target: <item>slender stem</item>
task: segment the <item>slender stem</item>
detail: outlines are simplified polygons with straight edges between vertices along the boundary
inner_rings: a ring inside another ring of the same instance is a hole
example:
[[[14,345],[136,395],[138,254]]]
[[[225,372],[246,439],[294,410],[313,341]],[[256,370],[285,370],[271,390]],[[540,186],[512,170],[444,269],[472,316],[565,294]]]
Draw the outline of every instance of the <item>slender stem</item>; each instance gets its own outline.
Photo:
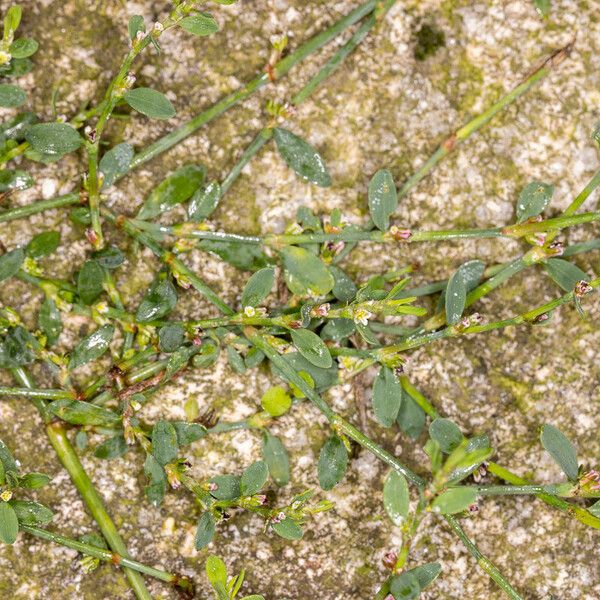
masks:
[[[568,215],[564,214],[558,217],[537,222],[528,222],[505,227],[502,231],[502,236],[521,237],[537,232],[556,231],[575,225],[593,222],[600,220],[600,212],[589,212],[572,215]]]
[[[563,484],[535,485],[531,484],[521,485],[496,485],[474,486],[462,486],[469,487],[476,490],[479,495],[484,496],[531,495],[546,494],[561,497],[572,497],[573,485],[569,483]],[[600,491],[597,495],[600,497]],[[596,497],[593,495],[590,497]]]
[[[129,558],[126,546],[106,510],[101,499],[92,482],[84,469],[67,436],[66,431],[60,422],[51,421],[45,409],[45,403],[39,399],[33,400],[45,421],[47,435],[61,462],[67,471],[106,540],[112,550],[125,557]],[[140,574],[127,567],[125,571],[131,586],[139,600],[152,600],[152,597],[146,587]],[[33,380],[22,367],[11,370],[15,379],[25,387],[35,388]]]
[[[31,389],[27,387],[22,388],[8,387],[0,387],[0,396],[22,397],[31,398],[38,398],[43,400],[74,399],[75,395],[73,392],[60,389]]]
[[[51,209],[80,204],[81,198],[79,193],[72,192],[58,197],[44,200],[39,200],[27,205],[13,208],[0,213],[0,223],[6,222],[22,218]]]
[[[435,167],[439,162],[454,150],[471,135],[483,127],[497,114],[503,110],[549,74],[555,67],[568,57],[574,44],[570,42],[567,46],[554,52],[541,66],[534,71],[521,83],[485,111],[467,123],[446,139],[427,161],[401,186],[398,192],[399,197],[403,197]]]
[[[127,557],[96,546],[78,541],[56,533],[51,532],[39,527],[21,524],[20,529],[34,536],[63,546],[77,551],[81,553],[121,567],[126,567],[174,585],[184,590],[191,592],[193,589],[193,583],[186,577],[167,572],[163,570],[151,567]]]
[[[477,546],[468,536],[464,531],[455,517],[451,515],[444,515],[445,520],[447,521],[451,528],[463,543],[470,553],[477,561],[478,564],[502,590],[506,595],[514,600],[524,600],[504,577],[498,569],[488,558],[483,555]]]

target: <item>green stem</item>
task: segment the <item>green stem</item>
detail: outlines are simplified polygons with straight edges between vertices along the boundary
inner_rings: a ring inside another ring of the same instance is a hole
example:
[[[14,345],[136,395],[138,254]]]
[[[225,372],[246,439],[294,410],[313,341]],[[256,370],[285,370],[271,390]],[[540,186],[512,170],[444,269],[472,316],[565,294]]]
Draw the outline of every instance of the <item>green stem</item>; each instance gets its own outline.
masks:
[[[71,192],[59,197],[43,200],[36,201],[30,204],[7,210],[0,213],[0,223],[6,222],[26,217],[37,213],[56,208],[75,205],[81,203],[81,198],[79,193]]]
[[[75,399],[75,394],[72,392],[59,389],[31,389],[27,387],[20,388],[10,387],[0,387],[0,396],[22,397],[31,398],[38,398],[44,400],[71,399]]]
[[[593,222],[600,220],[600,212],[590,212],[573,215],[568,215],[564,214],[558,217],[537,222],[529,222],[513,225],[502,229],[502,235],[518,238],[538,232],[556,231],[576,225]]]
[[[564,484],[536,485],[529,484],[523,485],[497,485],[475,486],[465,486],[476,490],[479,495],[484,496],[533,495],[542,494],[546,494],[558,497],[572,497],[573,485],[569,483]],[[596,497],[595,495],[585,496],[586,497]],[[600,491],[596,495],[600,497]]]
[[[89,477],[85,471],[67,436],[66,431],[60,422],[52,422],[45,408],[45,403],[39,399],[33,399],[34,403],[40,412],[45,422],[47,435],[61,462],[69,474],[94,519],[112,550],[125,557],[129,558],[127,549],[114,524],[104,507],[103,502]],[[146,587],[140,574],[130,568],[126,568],[125,572],[132,588],[139,600],[152,600],[152,597]],[[14,368],[12,372],[17,381],[26,387],[34,388],[34,382],[27,372],[22,368]]]
[[[549,74],[553,69],[568,57],[574,44],[570,42],[567,46],[554,52],[549,58],[520,84],[485,111],[470,121],[445,140],[433,154],[399,189],[398,194],[401,199],[434,168],[439,162],[454,150],[471,135],[483,127],[497,114],[503,110]]]
[[[524,600],[504,577],[497,568],[488,558],[483,555],[477,546],[468,536],[464,531],[455,517],[451,515],[444,515],[445,519],[455,533],[463,543],[472,556],[476,559],[478,564],[502,590],[506,595],[514,600]]]
[[[74,540],[65,536],[55,533],[33,526],[20,524],[20,529],[34,536],[63,546],[77,551],[85,555],[93,557],[116,566],[129,568],[139,572],[174,585],[189,593],[193,593],[193,583],[186,577],[167,572],[163,570],[151,567],[127,557],[93,545]]]

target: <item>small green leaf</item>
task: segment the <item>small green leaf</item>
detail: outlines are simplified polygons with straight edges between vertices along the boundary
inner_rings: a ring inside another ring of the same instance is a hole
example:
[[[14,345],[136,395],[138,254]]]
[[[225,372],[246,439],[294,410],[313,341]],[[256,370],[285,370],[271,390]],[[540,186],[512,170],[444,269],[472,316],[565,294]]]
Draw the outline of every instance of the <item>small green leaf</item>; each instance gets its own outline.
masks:
[[[175,429],[177,437],[177,442],[180,447],[191,444],[191,443],[204,437],[207,431],[205,427],[197,423],[177,422],[173,422],[172,424]]]
[[[234,242],[225,242],[210,240],[200,240],[197,248],[215,255],[238,269],[245,271],[254,271],[267,265],[269,261],[267,257],[258,245],[251,245]]]
[[[39,343],[34,336],[21,326],[17,326],[9,331],[6,335],[3,343],[0,342],[0,368],[13,368],[29,364],[35,360],[35,356],[31,349],[39,347]]]
[[[564,291],[569,292],[573,291],[577,283],[583,280],[587,281],[589,278],[587,274],[574,264],[566,260],[553,258],[546,261],[543,265],[545,270],[554,282],[558,284]]]
[[[409,506],[409,493],[408,484],[405,477],[393,469],[388,475],[385,481],[383,491],[383,500],[385,509],[392,522],[397,526],[401,526],[408,516]]]
[[[59,157],[63,155],[77,150],[83,142],[83,140],[75,129],[68,124],[55,122],[56,123],[42,123],[33,125],[25,132],[25,138],[31,145],[33,149],[42,154]]]
[[[374,174],[369,184],[368,191],[368,200],[370,213],[371,217],[377,228],[383,231],[387,231],[389,224],[389,216],[396,210],[398,203],[396,187],[391,173],[386,169],[381,169]]]
[[[207,36],[219,31],[219,27],[216,21],[210,14],[199,12],[182,19],[179,23],[182,28],[192,34],[198,36]]]
[[[279,438],[271,434],[265,430],[263,437],[263,457],[268,467],[272,480],[279,486],[286,486],[290,479],[290,470],[289,459],[287,451]]]
[[[321,449],[318,462],[318,473],[319,483],[322,489],[326,490],[330,490],[342,480],[346,472],[348,461],[348,453],[342,440],[336,435],[332,435],[325,443]]]
[[[554,190],[554,186],[537,181],[533,181],[525,186],[521,192],[517,201],[516,212],[519,223],[536,216],[542,213],[551,200]]]
[[[47,524],[52,521],[54,514],[49,508],[44,505],[34,501],[12,500],[11,499],[10,504],[16,514],[19,524],[32,526],[43,525]]]
[[[334,279],[334,285],[331,291],[336,298],[342,302],[350,302],[355,298],[357,291],[357,287],[351,278],[343,271],[335,265],[330,265],[329,270]]]
[[[429,585],[438,577],[441,572],[441,565],[437,562],[431,562],[411,569],[407,572],[415,576],[418,580],[421,591]]]
[[[600,518],[600,500],[591,505],[587,510],[591,513],[591,514],[599,518]]]
[[[477,499],[477,489],[466,487],[455,487],[448,489],[435,498],[432,504],[432,508],[435,512],[439,512],[443,514],[453,514],[461,512],[467,509],[470,505],[475,503]]]
[[[178,169],[172,173],[157,186],[145,201],[138,213],[138,219],[150,219],[160,214],[189,199],[199,187],[204,179],[206,170],[203,166],[188,164]]]
[[[136,321],[144,323],[159,319],[169,314],[175,308],[177,301],[177,291],[171,280],[166,278],[155,280],[142,300],[136,312]]]
[[[406,572],[399,575],[392,577],[390,584],[390,590],[395,600],[412,600],[416,598],[420,595],[421,588],[418,580],[415,575],[409,572]]]
[[[239,477],[231,474],[221,475],[211,478],[210,482],[217,485],[216,489],[209,491],[211,495],[218,500],[235,500],[241,496],[241,481]]]
[[[576,451],[570,440],[559,430],[555,427],[549,424],[545,424],[542,428],[541,433],[541,442],[543,446],[556,462],[567,476],[569,480],[574,481],[577,479],[578,471],[578,463]]]
[[[207,557],[205,568],[207,577],[212,586],[214,587],[219,584],[223,586],[227,586],[227,570],[224,562],[218,557],[214,555],[211,555]]]
[[[447,454],[451,452],[463,441],[464,437],[457,425],[449,419],[443,418],[437,418],[430,424],[429,431],[430,436],[433,440],[437,441],[442,451]]]
[[[25,475],[19,479],[19,487],[26,489],[32,489],[32,490],[41,488],[47,485],[51,480],[49,476],[42,473],[32,472]]]
[[[54,345],[58,339],[62,330],[61,314],[52,298],[48,297],[42,303],[38,317],[38,325],[40,329],[46,337],[48,346]]]
[[[190,221],[199,222],[209,217],[217,207],[221,196],[221,188],[219,182],[211,182],[207,184],[199,187],[193,195],[188,206],[188,214]]]
[[[241,480],[241,494],[244,496],[251,496],[257,494],[265,484],[269,474],[268,467],[266,463],[262,461],[258,461],[249,466],[242,475]]]
[[[241,298],[241,304],[243,308],[247,307],[255,307],[261,304],[268,295],[273,287],[275,274],[273,267],[267,267],[255,272],[248,280],[243,290]]]
[[[300,353],[305,358],[312,364],[317,367],[326,369],[332,366],[332,357],[327,347],[317,334],[307,329],[300,329],[296,330],[291,330],[291,337],[294,345]]]
[[[397,417],[397,424],[401,430],[414,440],[418,439],[424,427],[426,419],[424,410],[406,393],[403,393],[402,401],[400,407]]]
[[[23,248],[17,248],[0,256],[0,282],[16,274],[19,270],[25,258],[25,253]]]
[[[294,170],[299,176],[321,187],[327,187],[331,185],[331,179],[324,161],[316,149],[305,141],[288,130],[279,128],[274,128],[274,136],[279,153],[288,166]]]
[[[125,257],[118,247],[112,246],[108,246],[100,250],[92,253],[92,255],[95,261],[102,267],[108,269],[115,269],[125,262]]]
[[[38,49],[39,45],[37,41],[33,39],[29,38],[19,38],[14,41],[10,46],[9,51],[13,58],[20,59],[27,58],[35,53]]]
[[[151,482],[145,488],[146,495],[150,503],[155,506],[159,506],[161,504],[167,489],[168,480],[165,472],[163,468],[154,457],[153,455],[148,454],[144,463],[144,472]]]
[[[106,440],[97,446],[94,452],[94,456],[101,459],[108,460],[121,457],[126,453],[128,446],[124,437],[121,433]]]
[[[158,463],[162,466],[174,461],[178,455],[178,443],[176,430],[170,422],[163,420],[159,420],[154,426],[152,432],[152,453]]]
[[[19,529],[19,522],[15,511],[9,503],[0,500],[0,541],[1,541],[7,544],[13,544],[16,540]]]
[[[290,246],[280,251],[283,263],[285,280],[288,287],[292,293],[302,296],[310,295],[317,296],[321,296],[326,294],[331,291],[335,283],[334,279],[327,267],[318,257],[304,248]]]
[[[52,413],[68,423],[76,425],[92,425],[96,426],[107,425],[114,425],[120,423],[120,416],[111,410],[83,401],[63,399],[54,401],[48,405],[48,410]]]
[[[104,354],[109,346],[114,334],[114,327],[111,325],[104,325],[94,332],[80,341],[71,354],[69,365],[69,369],[72,370],[78,367],[98,358]]]
[[[214,518],[210,512],[206,511],[199,517],[195,539],[195,549],[200,550],[206,547],[213,539],[215,532],[216,524]]]
[[[58,247],[60,245],[61,237],[59,231],[46,231],[34,236],[27,245],[25,250],[28,255],[33,258],[36,259],[52,254]]]
[[[0,439],[0,462],[3,468],[3,471],[5,474],[12,473],[16,478],[17,474],[17,467],[16,462],[10,451],[4,442]]]
[[[271,524],[272,529],[281,537],[288,540],[300,540],[303,535],[303,531],[300,525],[295,521],[289,517],[287,517],[280,522]]]
[[[150,88],[142,87],[138,87],[127,91],[124,95],[124,99],[131,108],[151,118],[162,119],[168,119],[173,117],[176,113],[175,109],[166,96],[159,92]]]
[[[287,412],[291,406],[292,400],[286,391],[281,386],[275,386],[268,389],[262,397],[261,400],[261,405],[264,410],[272,416],[275,417],[281,416]]]
[[[104,176],[102,187],[106,188],[110,186],[117,180],[128,172],[132,160],[134,155],[134,149],[129,143],[120,143],[112,148],[103,155],[98,167]]]
[[[27,189],[33,186],[34,182],[33,178],[27,172],[22,170],[2,169],[0,172],[0,193],[11,191],[18,191]]]
[[[103,268],[94,260],[88,260],[83,265],[78,275],[77,282],[77,290],[82,303],[89,305],[93,304],[96,300],[104,291],[103,287],[105,274]]]
[[[234,371],[239,374],[244,374],[246,371],[246,365],[241,355],[235,348],[231,346],[227,346],[226,351],[229,364]]]
[[[378,422],[385,427],[391,427],[397,418],[401,406],[402,398],[402,388],[398,379],[392,370],[384,366],[382,366],[375,380],[373,387],[373,397],[372,401],[374,414]]]
[[[182,325],[176,323],[166,325],[160,328],[158,332],[159,343],[159,347],[162,352],[171,353],[178,349],[183,343],[185,339],[185,330]]]
[[[445,300],[446,320],[449,325],[453,325],[459,321],[463,313],[466,303],[467,291],[465,281],[459,268],[449,279],[445,294]]]
[[[14,33],[18,27],[21,21],[22,13],[22,6],[14,4],[8,9],[4,18],[4,39],[10,38]]]
[[[0,106],[12,108],[22,105],[27,100],[27,94],[18,86],[10,84],[0,84]]]
[[[133,40],[136,38],[138,32],[145,32],[146,29],[143,16],[139,15],[134,15],[129,19],[128,26],[128,31],[130,39]]]
[[[182,346],[172,353],[167,362],[165,374],[161,383],[168,381],[172,376],[186,365],[192,356],[198,353],[199,348],[195,346]],[[211,355],[209,360],[213,361],[213,356]]]

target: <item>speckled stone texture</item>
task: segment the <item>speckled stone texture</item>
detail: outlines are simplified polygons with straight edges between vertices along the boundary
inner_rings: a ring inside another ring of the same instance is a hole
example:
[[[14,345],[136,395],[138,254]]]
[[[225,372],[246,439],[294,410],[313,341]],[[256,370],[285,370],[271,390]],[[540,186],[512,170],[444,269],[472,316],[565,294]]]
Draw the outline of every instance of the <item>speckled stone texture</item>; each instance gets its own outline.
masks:
[[[548,215],[558,215],[600,166],[599,154],[589,134],[600,119],[600,1],[553,0],[549,19],[541,20],[531,1],[399,1],[383,23],[295,115],[288,126],[318,147],[330,168],[334,185],[324,190],[303,183],[279,160],[272,143],[247,167],[211,219],[216,228],[245,233],[280,232],[301,204],[326,213],[339,207],[348,221],[365,222],[367,181],[377,168],[388,167],[399,183],[418,167],[447,135],[513,87],[550,52],[577,37],[572,58],[455,152],[400,203],[395,222],[412,228],[490,227],[511,222],[519,189],[535,178],[557,186]],[[466,433],[487,432],[497,450],[496,461],[541,483],[559,480],[559,470],[538,443],[538,426],[547,421],[559,427],[576,442],[581,463],[598,466],[599,300],[595,295],[583,301],[589,317],[581,321],[572,305],[559,310],[547,326],[514,328],[426,346],[411,354],[409,377],[442,413],[457,421]],[[241,513],[222,525],[209,551],[220,554],[231,568],[248,570],[244,593],[263,593],[268,600],[361,600],[371,598],[386,575],[381,558],[402,540],[383,512],[381,490],[387,469],[366,452],[358,452],[342,485],[317,497],[334,500],[336,509],[307,523],[304,541],[291,543],[263,531],[260,519]],[[212,6],[223,31],[210,38],[194,38],[180,31],[161,38],[162,54],[148,52],[137,64],[139,83],[165,91],[179,114],[166,123],[138,117],[113,122],[106,139],[144,146],[251,78],[266,65],[270,36],[288,31],[292,49],[358,4],[354,1],[243,0],[233,7]],[[72,115],[79,103],[99,98],[127,49],[127,18],[142,13],[150,23],[166,13],[169,3],[161,1],[23,0],[23,31],[40,42],[33,72],[19,81],[29,92],[31,105],[44,119],[51,119],[51,94],[57,88],[57,112]],[[478,514],[462,520],[465,529],[526,599],[594,600],[600,597],[597,533],[530,497],[482,500]],[[86,452],[82,458],[133,554],[138,560],[187,574],[197,582],[201,599],[210,596],[203,570],[207,552],[192,549],[197,508],[185,493],[170,493],[159,510],[150,506],[143,497],[142,452],[131,450],[122,461],[99,461]],[[222,179],[266,119],[265,100],[287,100],[332,52],[335,42],[269,87],[111,188],[106,201],[116,210],[131,215],[154,185],[172,169],[190,160],[206,164],[211,178]],[[0,547],[0,598],[17,600],[133,598],[122,573],[109,566],[84,574],[73,552],[21,535],[14,547]],[[26,400],[1,399],[0,434],[26,468],[51,473],[54,483],[34,495],[56,509],[53,529],[76,537],[95,528],[45,438],[38,416]],[[266,370],[252,370],[240,378],[221,360],[212,371],[194,371],[159,392],[142,411],[143,419],[184,418],[184,400],[195,396],[201,409],[212,406],[224,420],[241,418],[255,411],[261,394],[274,380]],[[480,240],[393,248],[364,244],[345,261],[346,271],[359,278],[416,262],[416,284],[447,277],[463,260],[478,258],[490,264],[516,257],[525,247],[519,242]],[[420,530],[409,564],[440,560],[444,573],[421,598],[495,600],[503,597],[440,519],[430,516]],[[317,488],[316,457],[329,429],[313,407],[302,403],[273,426],[292,454],[293,482],[279,493],[282,501],[307,487]],[[374,370],[332,389],[326,399],[419,473],[428,463],[420,447],[395,430],[381,430],[367,407],[365,420],[358,416],[369,399]],[[49,227],[60,230],[63,242],[58,256],[43,263],[49,274],[66,277],[82,264],[89,246],[61,209],[0,226],[0,239],[9,249]],[[239,432],[194,443],[188,453],[197,477],[238,471],[260,456],[260,437],[253,433]],[[490,320],[509,316],[554,298],[559,292],[540,268],[529,268],[475,307]],[[36,186],[11,198],[11,205],[25,204],[78,188],[84,160],[71,156],[50,167],[22,162],[36,177]],[[235,304],[246,275],[197,250],[187,260],[229,302]],[[127,264],[119,281],[134,309],[158,264],[146,250]],[[414,34],[421,23],[432,23],[445,33],[446,45],[422,63],[414,59]],[[23,283],[7,282],[0,289],[0,300],[17,306],[32,322],[41,296]],[[197,294],[185,293],[177,314],[183,317],[217,315]],[[84,318],[71,318],[59,342],[65,350],[91,326]],[[560,239],[570,243],[598,236],[600,227],[589,225],[570,230]],[[589,274],[600,272],[600,254],[596,251],[574,261]],[[148,580],[155,599],[177,597],[165,585]],[[124,250],[132,244],[112,231],[111,236]],[[586,210],[597,210],[598,194],[587,200]],[[164,221],[180,221],[184,211],[175,210]]]

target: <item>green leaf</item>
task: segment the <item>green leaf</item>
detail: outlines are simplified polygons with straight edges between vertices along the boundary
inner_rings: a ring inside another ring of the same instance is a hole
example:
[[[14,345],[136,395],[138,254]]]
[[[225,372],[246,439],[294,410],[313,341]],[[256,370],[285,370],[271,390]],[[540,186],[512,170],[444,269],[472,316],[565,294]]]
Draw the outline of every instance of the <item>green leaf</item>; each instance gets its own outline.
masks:
[[[327,347],[317,334],[307,329],[300,329],[296,330],[292,329],[290,333],[294,345],[300,353],[305,358],[312,364],[317,367],[326,369],[332,366],[332,357]]]
[[[52,254],[58,247],[60,245],[61,237],[59,231],[46,231],[34,236],[27,245],[25,250],[28,255],[33,258],[36,259]]]
[[[200,240],[197,248],[215,255],[238,269],[245,271],[254,271],[267,265],[269,261],[267,257],[258,245],[251,245],[234,242],[225,242],[210,240]]]
[[[221,196],[221,188],[219,182],[211,182],[207,184],[200,186],[193,195],[188,206],[188,212],[189,220],[195,222],[199,222],[209,217],[217,207]]]
[[[536,216],[542,213],[551,200],[554,190],[554,186],[537,181],[533,181],[525,186],[521,192],[518,199],[516,209],[517,218],[519,223]]]
[[[316,149],[305,141],[288,130],[279,128],[274,128],[274,138],[276,142],[279,153],[288,166],[294,170],[299,176],[321,187],[327,187],[331,185],[331,179],[324,161]]]
[[[357,287],[351,278],[343,271],[335,265],[329,266],[329,270],[334,279],[334,285],[331,291],[336,298],[342,302],[350,302],[355,298],[357,291]]]
[[[219,26],[213,17],[207,13],[199,12],[182,19],[179,23],[184,30],[197,36],[207,36],[219,31]]]
[[[466,303],[467,291],[465,281],[459,268],[449,279],[445,294],[445,302],[446,320],[449,325],[453,325],[459,321],[463,313]]]
[[[20,268],[25,258],[25,251],[21,248],[17,248],[0,256],[0,282],[16,274]]]
[[[7,11],[4,20],[4,40],[9,39],[14,33],[18,27],[21,21],[22,13],[22,9],[20,5],[12,5]]]
[[[418,439],[424,427],[426,419],[424,410],[406,393],[403,393],[402,401],[400,407],[397,417],[397,424],[401,430],[414,440]]]
[[[211,483],[216,484],[217,488],[209,492],[211,495],[218,500],[233,500],[239,498],[241,495],[241,481],[239,477],[231,474],[224,475],[219,475],[210,479]]]
[[[246,365],[242,357],[235,348],[231,346],[227,346],[226,351],[228,362],[231,367],[236,373],[241,374],[245,373],[246,369]]]
[[[177,437],[177,442],[180,447],[191,444],[191,443],[204,437],[207,431],[205,427],[197,423],[179,422],[173,422],[172,424],[175,429]]]
[[[429,585],[438,577],[441,572],[441,565],[437,562],[431,562],[411,569],[407,572],[415,576],[418,580],[421,591]]]
[[[103,155],[98,167],[104,176],[102,187],[106,188],[112,185],[118,179],[127,173],[134,155],[134,149],[129,143],[120,143],[112,148]]]
[[[381,169],[375,173],[370,182],[368,188],[368,201],[371,218],[378,229],[382,231],[387,231],[389,224],[389,216],[396,210],[398,203],[396,187],[392,175],[388,169]]]
[[[348,463],[348,453],[342,440],[336,435],[332,435],[325,443],[321,449],[318,462],[318,473],[319,483],[322,489],[326,490],[330,490],[342,480],[345,474]]]
[[[129,19],[128,26],[128,31],[130,39],[133,40],[136,38],[138,32],[145,32],[146,29],[143,16],[139,15],[134,15]]]
[[[0,84],[0,106],[12,108],[22,105],[27,100],[27,94],[18,86],[10,84]]]
[[[318,296],[324,295],[331,291],[335,283],[334,279],[327,267],[318,257],[304,248],[294,246],[290,246],[281,250],[280,254],[283,262],[285,280],[288,287],[292,293],[301,296],[309,295]]]
[[[290,470],[289,459],[287,451],[279,438],[271,434],[265,430],[263,437],[263,457],[268,467],[270,475],[274,482],[279,486],[286,486],[290,479]]]
[[[453,451],[463,441],[464,437],[457,425],[449,419],[443,418],[437,418],[430,424],[429,431],[430,436],[433,440],[437,441],[442,451],[447,454]]]
[[[175,308],[177,301],[177,291],[171,280],[166,278],[155,280],[142,300],[136,312],[136,321],[144,323],[159,319],[167,315]]]
[[[564,291],[569,292],[573,291],[577,283],[583,280],[588,281],[588,275],[578,267],[572,263],[566,260],[553,258],[546,261],[543,265],[545,270],[554,282],[558,284]]]
[[[72,370],[78,367],[98,358],[104,354],[109,347],[114,334],[114,327],[111,325],[104,325],[94,332],[80,341],[71,354],[69,365],[69,369]]]
[[[591,505],[587,510],[591,513],[591,514],[599,518],[600,518],[600,500]]]
[[[248,307],[255,307],[261,304],[268,295],[273,287],[275,274],[273,267],[267,267],[255,272],[248,280],[243,290],[241,298],[241,304],[243,308]]]
[[[6,502],[0,500],[0,541],[9,544],[13,544],[16,540],[19,529],[19,525],[16,513],[12,506]]]
[[[384,366],[382,366],[375,380],[373,387],[373,398],[372,400],[374,413],[377,421],[384,427],[391,427],[396,419],[401,406],[402,398],[402,388],[398,379],[392,370]]]
[[[35,356],[31,349],[33,347],[39,347],[39,343],[34,336],[21,326],[17,326],[9,331],[5,336],[4,343],[0,343],[0,368],[12,368],[24,365],[29,364],[35,360]]]
[[[145,488],[145,492],[149,502],[155,506],[159,506],[161,504],[167,489],[167,479],[166,474],[163,468],[154,457],[153,455],[148,454],[144,463],[144,472],[151,482]]]
[[[176,113],[175,109],[166,96],[159,92],[150,88],[144,87],[138,87],[127,91],[123,96],[128,105],[135,110],[151,118],[162,119],[168,119],[173,117]]]
[[[277,417],[283,415],[291,408],[292,401],[286,390],[279,386],[275,386],[268,389],[261,398],[261,406],[270,416]]]
[[[6,77],[13,78],[18,78],[23,76],[30,72],[33,68],[33,62],[28,58],[21,59],[13,58],[8,66],[5,65],[5,70],[2,71],[2,75]]]
[[[109,460],[123,456],[126,452],[128,448],[125,438],[121,433],[106,440],[97,446],[94,452],[94,456],[101,459]]]
[[[211,555],[207,557],[205,568],[208,580],[214,588],[218,584],[225,586],[227,585],[227,570],[224,562],[218,557],[214,555]]]
[[[390,584],[390,590],[395,600],[412,600],[416,598],[420,595],[421,588],[415,575],[409,572],[405,572],[392,578]]]
[[[280,522],[271,524],[272,529],[281,537],[288,540],[300,540],[303,535],[303,531],[300,525],[295,521],[289,517],[287,517]]]
[[[268,467],[266,463],[262,461],[258,461],[249,466],[242,474],[240,488],[241,486],[241,495],[246,496],[251,496],[257,494],[265,484],[269,474]]]
[[[42,473],[32,472],[25,475],[19,479],[19,487],[26,489],[31,489],[33,490],[41,488],[47,485],[51,480],[49,476]]]
[[[33,178],[27,172],[22,170],[2,169],[0,172],[0,193],[11,191],[17,191],[27,189],[33,186],[34,182]]]
[[[479,466],[493,454],[493,450],[490,446],[488,435],[479,435],[471,438],[464,442],[452,452],[461,453],[466,453],[457,463],[452,454],[451,454],[448,460],[455,466],[447,478],[447,482],[454,485],[473,473]]]
[[[21,112],[11,119],[0,124],[0,136],[1,136],[7,139],[19,141],[24,139],[24,134],[27,129],[38,120],[37,114],[27,111],[25,112]]]
[[[477,499],[477,489],[466,487],[455,487],[448,489],[435,498],[432,504],[432,508],[435,512],[439,512],[443,514],[453,514],[461,512],[467,509],[470,505],[475,503]]]
[[[391,521],[397,526],[401,526],[407,518],[409,510],[409,493],[408,484],[405,477],[393,469],[388,475],[385,481],[383,489],[383,499],[384,507]]]
[[[75,129],[68,124],[55,122],[56,123],[42,123],[33,125],[25,132],[25,138],[31,145],[33,149],[42,154],[59,157],[63,155],[77,150],[83,142],[83,140]]]
[[[193,164],[187,164],[172,173],[159,184],[147,198],[138,213],[138,219],[150,219],[164,212],[185,201],[191,197],[201,184],[205,176],[205,167]]]
[[[163,466],[176,460],[179,450],[176,430],[170,422],[163,420],[159,420],[154,426],[152,432],[152,454],[160,465]]]
[[[549,424],[545,424],[542,428],[541,433],[541,442],[543,446],[556,462],[567,476],[569,480],[574,481],[577,479],[578,471],[578,461],[576,451],[570,440],[557,428]]]
[[[206,547],[212,540],[214,536],[216,524],[214,518],[210,512],[206,511],[199,517],[195,539],[195,549],[200,550]]]
[[[54,345],[58,339],[62,330],[61,314],[52,298],[48,297],[42,303],[38,317],[38,325],[40,329],[46,337],[48,346]]]
[[[349,319],[330,319],[321,330],[320,335],[325,341],[330,339],[337,342],[344,340],[353,334],[356,330],[354,322]]]
[[[160,328],[158,332],[159,343],[159,347],[162,352],[170,353],[175,351],[184,343],[185,337],[185,328],[181,325],[176,323],[166,325]]]
[[[88,260],[83,265],[78,275],[77,282],[77,288],[78,294],[82,302],[87,305],[93,304],[96,300],[104,291],[103,287],[105,274],[103,269],[96,260]]]
[[[44,525],[52,521],[54,514],[49,508],[44,505],[34,501],[12,500],[11,499],[10,504],[16,514],[19,524],[33,526]]]
[[[18,471],[17,467],[16,462],[10,451],[4,442],[0,439],[0,462],[2,465],[4,474],[12,473],[16,476]]]
[[[330,388],[338,383],[338,374],[337,363],[333,362],[331,368],[325,369],[317,367],[310,362],[298,352],[291,352],[281,355],[281,358],[293,368],[302,376],[304,374],[308,377],[304,380],[310,381],[310,386],[315,388],[317,392],[322,392]],[[285,377],[271,363],[271,368],[274,374],[287,381]]]
[[[34,54],[38,49],[39,45],[37,41],[33,39],[29,38],[19,38],[14,41],[10,46],[9,51],[12,57],[17,59],[21,59],[26,58]]]
[[[68,423],[76,425],[92,425],[96,426],[107,425],[115,425],[121,422],[120,416],[114,412],[101,406],[95,405],[88,402],[73,400],[63,399],[54,401],[48,405],[48,410],[52,413]]]
[[[198,353],[199,348],[195,346],[182,346],[172,353],[167,362],[165,374],[161,383],[168,381],[173,375],[186,365],[191,357]],[[211,355],[209,360],[213,361],[213,356]]]
[[[100,250],[92,253],[92,255],[95,261],[102,267],[108,269],[114,269],[125,263],[125,257],[118,247],[112,246],[108,246]]]

